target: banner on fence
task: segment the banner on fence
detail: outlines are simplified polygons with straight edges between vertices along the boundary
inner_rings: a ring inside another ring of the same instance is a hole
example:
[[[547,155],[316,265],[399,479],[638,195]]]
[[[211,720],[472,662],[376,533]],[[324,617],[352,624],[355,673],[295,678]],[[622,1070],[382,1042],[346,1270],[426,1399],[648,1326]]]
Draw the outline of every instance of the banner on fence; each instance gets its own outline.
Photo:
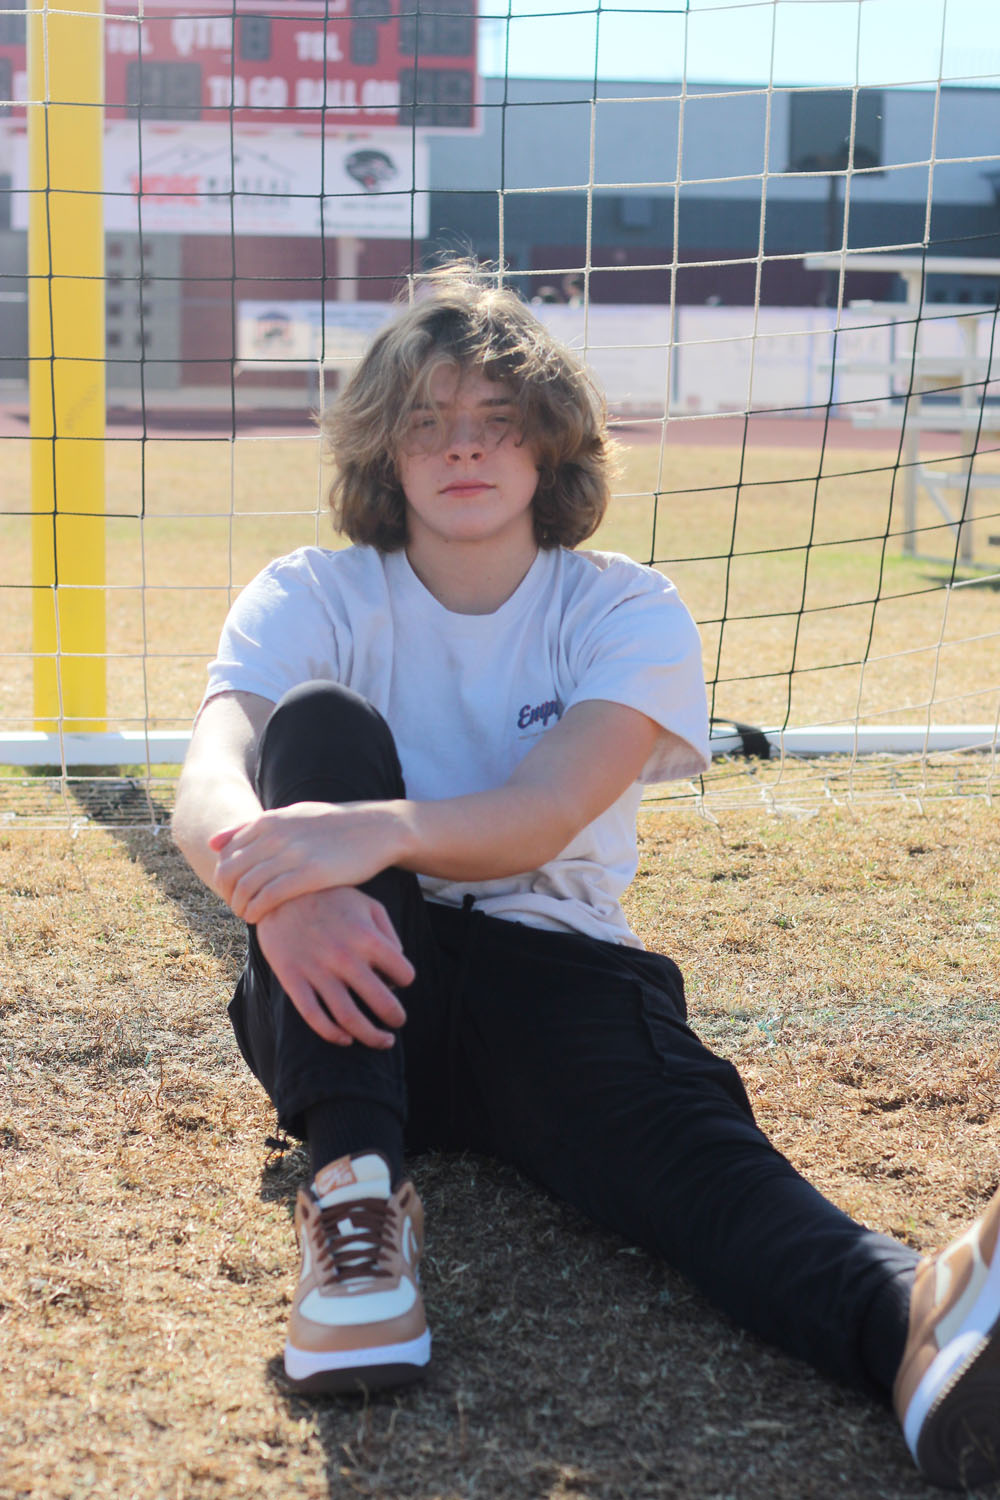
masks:
[[[429,224],[429,168],[427,143],[405,131],[371,131],[321,137],[291,129],[228,126],[224,123],[181,124],[110,121],[105,126],[104,171],[105,226],[108,231],[208,235],[299,237],[425,238]],[[26,136],[21,135],[14,151],[13,228],[27,228],[28,180]]]

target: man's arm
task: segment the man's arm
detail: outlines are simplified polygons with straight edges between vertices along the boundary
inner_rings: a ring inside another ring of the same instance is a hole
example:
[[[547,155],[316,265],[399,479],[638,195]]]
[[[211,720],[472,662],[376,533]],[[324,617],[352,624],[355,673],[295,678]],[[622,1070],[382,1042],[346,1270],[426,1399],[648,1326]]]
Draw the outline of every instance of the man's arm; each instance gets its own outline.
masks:
[[[425,803],[407,799],[333,807],[311,802],[269,812],[242,827],[226,829],[211,840],[220,855],[216,879],[228,902],[249,921],[255,921],[291,896],[332,886],[360,885],[390,864],[451,880],[481,881],[536,869],[553,858],[637,779],[653,748],[661,727],[639,711],[607,701],[587,701],[571,708],[557,726],[547,731],[502,787],[480,793]]]
[[[179,783],[171,828],[174,840],[202,881],[221,894],[215,882],[217,856],[208,841],[219,829],[259,817],[262,809],[253,784],[257,744],[274,704],[256,694],[229,692],[210,699],[196,721]]]
[[[288,996],[309,1026],[323,1039],[346,1046],[355,1040],[376,1048],[393,1046],[393,1034],[370,1022],[357,1007],[351,993],[359,995],[384,1026],[397,1027],[405,1021],[405,1011],[387,984],[409,985],[415,975],[385,909],[365,893],[349,888],[313,890],[284,900],[259,921],[256,934],[262,950]],[[226,890],[217,877],[218,856],[211,840],[224,827],[261,818],[262,810],[253,785],[257,745],[273,705],[261,696],[229,692],[209,701],[196,723],[180,782],[172,827],[174,839],[198,875],[226,900]]]
[[[654,721],[635,709],[603,700],[579,703],[539,740],[502,788],[438,802],[408,802],[400,816],[404,848],[396,863],[426,874],[452,880],[484,880],[536,869],[553,858],[637,780],[662,730]]]

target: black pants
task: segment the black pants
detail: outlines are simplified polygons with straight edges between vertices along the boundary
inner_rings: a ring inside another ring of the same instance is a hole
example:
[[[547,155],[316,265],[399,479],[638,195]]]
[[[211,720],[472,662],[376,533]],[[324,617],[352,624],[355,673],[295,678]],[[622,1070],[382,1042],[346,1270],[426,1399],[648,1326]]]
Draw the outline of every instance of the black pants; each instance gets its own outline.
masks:
[[[248,963],[230,1009],[241,1051],[269,1094],[286,1129],[303,1135],[302,1115],[313,1104],[329,1099],[375,1101],[399,1114],[408,1148],[468,1148],[503,1159],[601,1224],[663,1257],[741,1325],[839,1379],[885,1395],[905,1341],[905,1296],[917,1258],[909,1249],[857,1225],[800,1177],[757,1128],[736,1068],[711,1053],[687,1026],[682,974],[668,957],[578,935],[549,931],[423,901],[415,875],[389,868],[364,888],[386,906],[418,977],[401,995],[408,1016],[398,1045],[386,1052],[327,1044],[306,1026],[275,980],[251,931]],[[267,724],[261,747],[257,785],[265,807],[307,800],[343,802],[405,796],[395,744],[384,720],[363,698],[333,684],[306,684],[286,696]],[[872,1358],[872,1311],[886,1336]]]

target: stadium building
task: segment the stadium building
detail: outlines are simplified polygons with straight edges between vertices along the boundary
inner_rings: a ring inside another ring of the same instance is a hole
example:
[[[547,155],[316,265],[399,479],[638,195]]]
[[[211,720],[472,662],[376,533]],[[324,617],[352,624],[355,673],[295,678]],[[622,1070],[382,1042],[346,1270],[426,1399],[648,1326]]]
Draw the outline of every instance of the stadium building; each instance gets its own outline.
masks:
[[[927,244],[935,255],[1000,256],[1000,172],[981,160],[983,142],[1000,139],[1000,90],[962,87],[850,90],[798,90],[642,81],[593,84],[593,80],[475,79],[475,26],[469,0],[459,0],[421,47],[384,8],[374,21],[356,4],[351,20],[279,22],[260,10],[232,20],[162,13],[138,27],[107,20],[106,311],[110,396],[135,390],[140,361],[146,392],[230,387],[241,306],[388,301],[406,271],[449,249],[507,261],[526,295],[547,304],[587,298],[591,304],[821,306],[836,301],[836,273],[807,267],[806,256],[831,249]],[[25,110],[14,104],[0,126],[0,378],[9,390],[25,382],[27,369]],[[26,98],[23,17],[0,16],[0,98]],[[954,274],[931,277],[926,296],[931,302],[993,304],[1000,289],[991,279]],[[843,299],[901,300],[903,285],[895,274],[859,270],[847,276]],[[276,362],[240,371],[241,388],[302,393],[302,373]],[[284,313],[276,311],[267,332],[280,346]],[[341,57],[336,87],[327,64]]]

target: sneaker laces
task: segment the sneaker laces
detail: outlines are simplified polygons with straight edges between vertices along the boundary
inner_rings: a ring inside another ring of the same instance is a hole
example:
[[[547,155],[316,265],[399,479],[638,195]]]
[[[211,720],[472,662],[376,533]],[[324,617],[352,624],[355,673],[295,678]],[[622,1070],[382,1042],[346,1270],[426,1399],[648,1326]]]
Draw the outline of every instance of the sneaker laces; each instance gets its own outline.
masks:
[[[391,1202],[380,1198],[354,1200],[318,1209],[324,1283],[391,1277],[393,1272],[380,1263],[384,1254],[392,1249],[393,1214]]]

